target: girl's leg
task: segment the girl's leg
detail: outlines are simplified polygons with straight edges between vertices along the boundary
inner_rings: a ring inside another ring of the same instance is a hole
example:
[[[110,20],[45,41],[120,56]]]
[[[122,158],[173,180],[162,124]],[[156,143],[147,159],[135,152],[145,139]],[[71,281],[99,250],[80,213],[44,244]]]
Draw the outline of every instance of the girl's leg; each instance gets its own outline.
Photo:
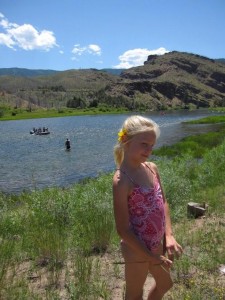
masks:
[[[139,257],[133,253],[132,249],[128,246],[124,244],[121,244],[122,254],[124,258],[125,262],[125,273],[126,287],[125,300],[142,300],[143,292],[143,287],[147,277],[148,273],[149,264],[140,262],[141,261],[143,261],[143,258]]]
[[[169,268],[164,264],[160,265],[149,265],[149,271],[152,275],[155,280],[155,285],[151,287],[150,292],[149,290],[148,300],[161,300],[166,292],[170,289],[172,288],[173,284]],[[162,249],[161,245],[157,251],[160,255],[163,253]]]
[[[166,292],[170,289],[172,288],[173,284],[169,271],[168,267],[164,267],[156,266],[151,266],[150,271],[152,275],[155,280],[155,285],[150,289],[148,297],[148,300],[161,300]],[[164,268],[165,268],[165,270],[163,269]]]

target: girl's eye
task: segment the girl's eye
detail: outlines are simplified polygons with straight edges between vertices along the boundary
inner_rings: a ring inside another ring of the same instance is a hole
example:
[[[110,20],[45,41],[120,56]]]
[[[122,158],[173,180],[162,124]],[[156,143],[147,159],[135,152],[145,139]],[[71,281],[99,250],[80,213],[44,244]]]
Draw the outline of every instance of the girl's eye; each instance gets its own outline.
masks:
[[[150,145],[147,143],[142,143],[142,144],[145,148],[152,149],[153,149],[154,145]]]

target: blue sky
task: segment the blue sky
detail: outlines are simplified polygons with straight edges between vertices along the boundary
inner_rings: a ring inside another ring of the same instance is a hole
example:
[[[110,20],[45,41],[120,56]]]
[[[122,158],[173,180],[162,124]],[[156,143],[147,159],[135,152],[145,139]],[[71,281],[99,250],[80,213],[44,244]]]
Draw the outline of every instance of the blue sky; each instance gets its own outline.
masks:
[[[7,68],[14,67],[34,69],[46,69],[61,70],[94,68],[98,69],[109,68],[128,68],[143,64],[149,54],[162,54],[174,50],[198,54],[211,58],[225,58],[225,40],[224,36],[225,20],[225,0],[220,0],[0,0],[0,68]]]

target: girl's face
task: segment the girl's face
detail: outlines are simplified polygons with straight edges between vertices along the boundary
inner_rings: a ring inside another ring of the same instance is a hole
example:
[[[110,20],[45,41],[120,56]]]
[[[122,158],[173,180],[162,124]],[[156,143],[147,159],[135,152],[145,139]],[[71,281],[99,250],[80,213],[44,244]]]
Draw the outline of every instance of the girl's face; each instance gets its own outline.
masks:
[[[156,136],[153,130],[149,132],[145,132],[136,134],[125,146],[125,152],[124,154],[131,159],[137,162],[137,163],[141,163],[146,161],[152,152],[153,147],[155,144],[156,140]]]

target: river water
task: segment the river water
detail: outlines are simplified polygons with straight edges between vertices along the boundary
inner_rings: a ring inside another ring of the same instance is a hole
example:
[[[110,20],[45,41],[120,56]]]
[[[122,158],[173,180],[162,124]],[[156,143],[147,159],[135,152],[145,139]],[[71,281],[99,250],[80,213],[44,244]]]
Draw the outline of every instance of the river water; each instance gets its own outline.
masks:
[[[112,171],[115,167],[113,156],[113,147],[117,140],[117,133],[123,122],[129,114],[114,115],[78,116],[27,120],[9,121],[0,122],[0,191],[8,193],[19,193],[24,190],[41,189],[48,187],[59,186],[67,186],[87,177],[93,177],[103,172],[107,172]],[[204,111],[196,110],[198,111],[181,111],[169,112],[164,115],[157,112],[145,114],[144,115],[151,118],[160,125],[161,135],[157,143],[156,147],[172,144],[181,139],[182,137],[198,133],[206,132],[213,129],[213,125],[194,125],[182,124],[183,121],[198,119],[210,115],[216,115],[216,112]],[[43,126],[48,127],[50,134],[45,136],[39,136],[31,135],[30,131],[34,127],[38,128]],[[67,137],[71,140],[71,151],[65,151],[64,144]]]

